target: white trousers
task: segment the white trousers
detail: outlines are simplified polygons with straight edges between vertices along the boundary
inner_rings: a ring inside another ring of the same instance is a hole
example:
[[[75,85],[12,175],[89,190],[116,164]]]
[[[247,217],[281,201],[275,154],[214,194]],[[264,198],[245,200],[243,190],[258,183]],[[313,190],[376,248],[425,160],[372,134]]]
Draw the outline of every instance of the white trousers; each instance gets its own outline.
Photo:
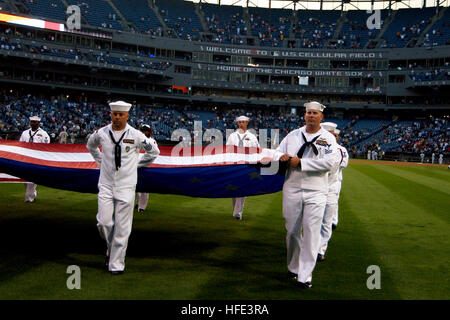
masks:
[[[145,210],[147,206],[149,197],[149,193],[138,193],[140,192],[136,193],[138,209],[142,209]]]
[[[37,195],[36,187],[37,185],[33,183],[25,183],[26,190],[25,195],[25,202],[33,202],[35,199]]]
[[[247,198],[243,197],[239,197],[241,198],[232,198],[233,208],[233,216],[236,217],[242,217],[245,200]]]
[[[312,280],[312,273],[315,267],[317,256],[319,251],[321,238],[320,234],[326,201],[326,194],[319,191],[295,190],[291,188],[283,188],[283,215],[287,232],[286,238],[287,254],[287,265],[289,271],[298,275],[298,282],[307,282]]]
[[[332,234],[332,226],[334,217],[337,215],[338,201],[338,193],[329,193],[327,196],[327,200],[324,213],[321,230],[321,242],[319,252],[320,254],[324,255],[327,249],[328,243],[331,238]]]
[[[101,184],[99,184],[97,226],[101,236],[106,241],[107,247],[107,254],[109,257],[109,271],[122,271],[125,267],[125,258],[128,241],[132,228],[133,210],[135,194],[135,186],[117,187]]]
[[[337,227],[338,223],[338,204],[336,204],[336,208],[335,213],[333,217],[332,224],[336,225]]]

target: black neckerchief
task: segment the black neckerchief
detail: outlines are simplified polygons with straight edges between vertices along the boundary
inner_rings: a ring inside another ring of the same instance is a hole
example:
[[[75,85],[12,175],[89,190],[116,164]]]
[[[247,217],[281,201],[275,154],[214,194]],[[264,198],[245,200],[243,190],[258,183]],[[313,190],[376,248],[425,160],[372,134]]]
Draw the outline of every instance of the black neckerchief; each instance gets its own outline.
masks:
[[[244,145],[243,141],[246,137],[246,133],[244,133],[243,138],[242,136],[242,140],[238,134],[238,138],[239,142],[239,147],[243,147]]]
[[[118,142],[115,141],[114,136],[111,130],[109,130],[110,137],[112,141],[115,145],[115,151],[114,151],[116,170],[118,170],[121,166],[121,148],[120,144],[124,136],[127,132],[128,130],[125,131],[120,138]]]
[[[316,140],[320,135],[320,134],[312,139],[312,140],[308,142],[302,131],[302,135],[303,139],[305,142],[301,147],[297,154],[298,158],[301,158],[306,148],[306,147],[311,146],[315,155],[317,156],[318,155],[318,151],[316,145],[315,147],[314,143]]]
[[[30,139],[29,137],[29,142],[33,142],[33,139],[36,134],[39,130],[39,128],[37,128],[37,130],[33,133],[35,134],[31,134],[32,130],[30,128],[29,133]]]

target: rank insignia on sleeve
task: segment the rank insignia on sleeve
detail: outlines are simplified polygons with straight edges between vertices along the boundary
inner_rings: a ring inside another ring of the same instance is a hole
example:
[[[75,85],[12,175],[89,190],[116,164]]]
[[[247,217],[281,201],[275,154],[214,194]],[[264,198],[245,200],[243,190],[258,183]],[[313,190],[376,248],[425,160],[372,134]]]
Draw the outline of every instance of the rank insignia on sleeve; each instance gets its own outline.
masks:
[[[146,151],[151,151],[152,149],[152,145],[145,140],[143,142],[143,149]]]

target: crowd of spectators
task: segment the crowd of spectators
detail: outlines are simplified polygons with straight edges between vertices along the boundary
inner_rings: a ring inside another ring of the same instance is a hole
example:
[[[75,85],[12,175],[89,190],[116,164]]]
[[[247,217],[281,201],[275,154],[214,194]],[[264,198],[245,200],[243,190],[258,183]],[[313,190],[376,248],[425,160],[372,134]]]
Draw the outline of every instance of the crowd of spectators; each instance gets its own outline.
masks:
[[[289,36],[290,18],[281,16],[278,19],[277,23],[273,23],[270,21],[257,14],[250,14],[249,20],[252,32],[253,30],[253,35],[256,35],[258,38],[260,46],[268,46],[277,47],[283,45],[283,41],[288,34]]]
[[[417,82],[426,81],[437,81],[441,80],[443,81],[450,80],[450,69],[436,69],[432,71],[427,71],[417,72],[413,70],[412,70],[410,75],[409,75],[412,80]]]
[[[411,123],[402,123],[396,124],[391,128],[392,132],[392,136],[390,131],[386,133],[382,140],[383,145],[385,145],[387,150],[399,152],[424,153],[441,153],[450,151],[449,144],[450,131],[449,120],[444,118],[435,118],[431,117],[424,121],[415,121]]]
[[[327,47],[328,41],[332,39],[336,28],[337,24],[336,22],[331,23],[311,17],[310,18],[299,20],[296,25],[293,26],[293,31],[295,38],[300,39],[299,47],[304,48],[322,48]]]
[[[34,115],[41,117],[41,125],[49,134],[53,142],[59,142],[60,132],[66,132],[70,138],[68,142],[84,143],[89,134],[98,128],[109,123],[109,110],[106,105],[93,102],[80,101],[76,102],[70,100],[68,96],[45,98],[37,97],[30,94],[18,98],[4,91],[0,96],[0,133],[2,138],[9,138],[17,136],[24,130],[29,127],[29,116]],[[151,124],[153,135],[158,141],[170,140],[175,129],[184,129],[194,133],[194,121],[202,121],[203,130],[214,128],[220,130],[225,139],[227,131],[236,129],[236,116],[245,115],[251,118],[250,128],[256,130],[267,129],[267,147],[275,137],[270,129],[278,129],[278,142],[282,139],[291,131],[299,127],[304,123],[302,115],[292,114],[279,114],[259,109],[243,109],[235,108],[223,111],[214,106],[208,110],[190,105],[157,105],[137,105],[130,113],[129,123],[133,126],[138,128],[143,124]],[[379,160],[388,151],[404,153],[450,153],[450,128],[449,118],[430,118],[425,120],[407,121],[401,121],[395,120],[383,122],[380,128],[372,125],[361,127],[360,117],[356,116],[341,127],[340,143],[348,149],[352,157],[365,157],[368,151],[376,152]],[[340,120],[327,117],[327,121],[338,121]]]

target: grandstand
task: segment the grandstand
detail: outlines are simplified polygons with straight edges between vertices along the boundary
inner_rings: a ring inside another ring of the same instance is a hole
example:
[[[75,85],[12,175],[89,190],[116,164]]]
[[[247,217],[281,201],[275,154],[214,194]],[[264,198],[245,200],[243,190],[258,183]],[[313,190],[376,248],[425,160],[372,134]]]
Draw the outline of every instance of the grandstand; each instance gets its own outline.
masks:
[[[85,0],[0,0],[1,12],[64,24],[68,5],[79,5],[81,13],[81,30],[69,31],[42,29],[0,21],[0,74],[1,104],[0,133],[2,137],[15,138],[26,127],[28,114],[38,113],[44,118],[43,127],[53,134],[53,141],[64,128],[69,131],[77,142],[83,143],[90,132],[104,123],[107,101],[117,98],[132,101],[138,106],[130,121],[134,126],[150,122],[155,138],[161,143],[170,143],[171,133],[178,128],[194,129],[194,121],[201,121],[203,129],[218,128],[225,137],[227,129],[234,129],[234,118],[243,112],[252,118],[251,126],[256,129],[280,129],[280,139],[303,122],[301,105],[308,100],[320,100],[327,105],[326,121],[335,121],[342,130],[341,140],[354,156],[363,157],[367,150],[374,149],[387,152],[394,158],[402,153],[411,153],[411,159],[416,160],[420,151],[449,153],[449,89],[450,81],[449,10],[446,6],[417,8],[380,7],[380,28],[370,29],[366,23],[370,14],[363,10],[355,10],[359,4],[329,8],[324,1],[322,11],[302,7],[268,8],[176,0],[165,1]]]

